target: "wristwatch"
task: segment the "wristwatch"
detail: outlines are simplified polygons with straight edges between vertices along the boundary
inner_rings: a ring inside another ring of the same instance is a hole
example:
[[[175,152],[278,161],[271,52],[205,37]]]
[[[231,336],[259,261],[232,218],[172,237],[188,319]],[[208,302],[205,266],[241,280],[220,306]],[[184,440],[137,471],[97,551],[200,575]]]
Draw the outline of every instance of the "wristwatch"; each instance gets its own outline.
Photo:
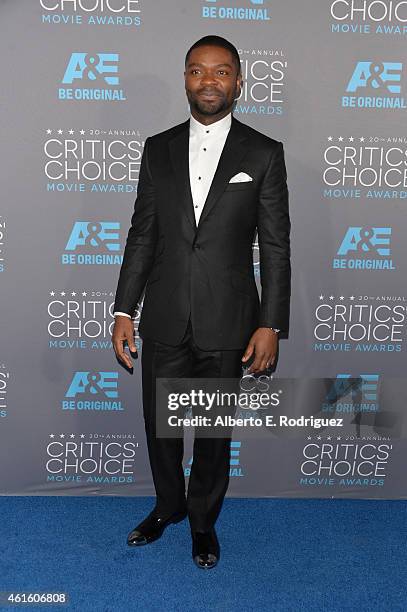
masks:
[[[269,330],[270,328],[273,332],[277,333],[280,332],[280,329],[270,327]]]

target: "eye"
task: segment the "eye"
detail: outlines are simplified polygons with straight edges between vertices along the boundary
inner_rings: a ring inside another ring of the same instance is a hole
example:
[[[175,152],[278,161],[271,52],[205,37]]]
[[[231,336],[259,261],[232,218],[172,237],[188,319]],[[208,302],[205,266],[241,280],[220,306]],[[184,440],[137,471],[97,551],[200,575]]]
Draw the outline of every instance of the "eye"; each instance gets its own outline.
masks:
[[[223,75],[227,75],[228,74],[227,71],[223,70],[219,70],[218,73],[222,75],[223,77]]]
[[[194,68],[196,69],[191,69],[191,74],[195,74],[199,73],[199,69]]]

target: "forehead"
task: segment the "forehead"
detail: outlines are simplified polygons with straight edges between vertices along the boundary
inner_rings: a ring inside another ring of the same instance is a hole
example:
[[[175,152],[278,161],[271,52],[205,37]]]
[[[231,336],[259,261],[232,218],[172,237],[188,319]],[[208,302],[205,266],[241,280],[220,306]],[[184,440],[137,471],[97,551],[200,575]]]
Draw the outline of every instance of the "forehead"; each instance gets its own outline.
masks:
[[[229,50],[222,47],[209,45],[203,45],[192,50],[188,59],[188,65],[198,63],[203,65],[226,64],[233,65],[233,58],[231,53]]]

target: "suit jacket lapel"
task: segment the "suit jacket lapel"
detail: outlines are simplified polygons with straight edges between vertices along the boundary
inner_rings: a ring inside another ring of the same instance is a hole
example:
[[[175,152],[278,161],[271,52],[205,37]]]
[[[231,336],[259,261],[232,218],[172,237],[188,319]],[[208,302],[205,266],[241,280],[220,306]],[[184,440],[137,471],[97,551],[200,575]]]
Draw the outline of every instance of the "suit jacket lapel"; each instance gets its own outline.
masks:
[[[173,138],[169,142],[170,157],[173,167],[178,190],[181,197],[180,201],[191,224],[194,230],[196,230],[196,224],[193,206],[192,194],[190,187],[189,160],[189,119],[183,123],[180,132]]]
[[[242,129],[243,125],[232,116],[232,123],[223,149],[199,220],[198,227],[213,208],[226,187],[230,178],[239,170],[239,165],[246,151],[245,144],[247,138]],[[197,228],[190,185],[189,164],[189,119],[182,125],[179,133],[169,141],[170,158],[174,169],[176,183],[181,197],[181,202],[189,221],[195,231]]]
[[[247,138],[243,132],[241,123],[232,116],[232,123],[221,154],[217,168],[215,173],[200,217],[198,227],[213,208],[225,189],[231,177],[237,173],[241,160],[246,152],[245,143]]]

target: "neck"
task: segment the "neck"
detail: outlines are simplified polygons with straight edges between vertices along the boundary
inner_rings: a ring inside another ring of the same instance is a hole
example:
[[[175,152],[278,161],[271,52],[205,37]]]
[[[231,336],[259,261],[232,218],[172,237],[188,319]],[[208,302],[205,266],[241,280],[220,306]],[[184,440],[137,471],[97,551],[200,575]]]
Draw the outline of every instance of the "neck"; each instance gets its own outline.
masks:
[[[218,121],[223,118],[231,112],[231,108],[230,108],[213,115],[204,115],[200,113],[196,109],[191,109],[191,114],[196,120],[205,125],[209,125]]]

